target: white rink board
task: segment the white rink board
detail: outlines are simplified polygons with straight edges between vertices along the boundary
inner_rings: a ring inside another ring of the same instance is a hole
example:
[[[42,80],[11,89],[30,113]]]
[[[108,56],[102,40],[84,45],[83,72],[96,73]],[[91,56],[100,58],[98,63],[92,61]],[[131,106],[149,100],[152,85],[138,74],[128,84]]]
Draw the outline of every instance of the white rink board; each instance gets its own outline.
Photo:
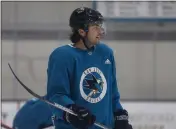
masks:
[[[122,102],[123,107],[128,110],[130,118],[130,124],[131,122],[134,128],[132,129],[176,129],[176,102],[172,103],[174,102]],[[18,109],[16,108],[19,106],[21,106],[24,104],[22,103],[19,105],[17,103],[13,102],[2,102],[2,114],[6,112],[7,116],[5,120],[2,116],[2,121],[7,124],[7,125],[12,126],[12,121],[14,116]]]
[[[124,104],[123,102],[123,107],[127,109],[129,113],[130,117],[130,122],[133,124],[134,128],[135,129],[176,129],[176,101],[175,103],[171,102],[125,102]]]

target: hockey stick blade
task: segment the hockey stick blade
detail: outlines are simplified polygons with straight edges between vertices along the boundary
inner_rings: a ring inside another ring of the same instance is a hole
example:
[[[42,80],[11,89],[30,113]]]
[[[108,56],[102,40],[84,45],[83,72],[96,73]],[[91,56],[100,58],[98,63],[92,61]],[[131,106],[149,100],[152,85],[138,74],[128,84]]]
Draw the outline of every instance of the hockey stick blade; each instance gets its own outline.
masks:
[[[47,100],[41,96],[37,94],[27,87],[17,76],[13,70],[10,64],[8,62],[8,65],[12,73],[17,80],[21,85],[21,87],[22,85],[24,89],[25,88],[30,94],[44,102],[55,107],[56,108],[60,109],[69,113],[76,116],[78,115],[76,114],[71,110],[63,106],[56,103],[53,103]],[[111,129],[107,127],[106,126],[96,122],[94,124],[99,127],[103,129]]]

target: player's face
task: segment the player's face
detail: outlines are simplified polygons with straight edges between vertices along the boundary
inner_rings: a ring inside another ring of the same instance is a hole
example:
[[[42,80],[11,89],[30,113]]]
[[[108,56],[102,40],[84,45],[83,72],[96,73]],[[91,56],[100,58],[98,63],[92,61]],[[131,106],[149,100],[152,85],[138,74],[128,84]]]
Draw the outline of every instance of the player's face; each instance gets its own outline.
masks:
[[[87,35],[88,39],[92,44],[93,45],[97,44],[100,40],[102,35],[102,27],[101,26],[97,24],[98,25],[94,24],[96,25],[90,25],[89,27],[88,34]]]

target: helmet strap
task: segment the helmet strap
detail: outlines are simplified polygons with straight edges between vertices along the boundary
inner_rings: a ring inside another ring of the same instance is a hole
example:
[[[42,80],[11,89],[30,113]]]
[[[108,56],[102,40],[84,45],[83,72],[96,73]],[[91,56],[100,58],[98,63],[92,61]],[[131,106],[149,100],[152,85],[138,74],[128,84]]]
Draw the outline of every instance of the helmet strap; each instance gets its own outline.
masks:
[[[88,25],[85,25],[84,28],[84,30],[86,33],[85,37],[84,37],[80,35],[84,45],[87,49],[89,52],[91,49],[91,47],[88,47],[92,44],[91,43],[88,39],[87,37],[88,33]]]
[[[86,33],[85,37],[80,36],[82,37],[82,42],[83,40],[84,45],[87,49],[89,52],[91,49],[92,48],[88,46],[92,44],[91,43],[88,39],[87,37],[88,31],[86,31]]]
[[[86,50],[90,50],[90,47],[88,47],[89,45],[87,44],[91,44],[87,37],[88,31],[88,25],[85,24],[84,26],[84,30],[86,33],[85,37],[80,36],[82,37],[82,42],[83,40],[84,46],[88,49]]]

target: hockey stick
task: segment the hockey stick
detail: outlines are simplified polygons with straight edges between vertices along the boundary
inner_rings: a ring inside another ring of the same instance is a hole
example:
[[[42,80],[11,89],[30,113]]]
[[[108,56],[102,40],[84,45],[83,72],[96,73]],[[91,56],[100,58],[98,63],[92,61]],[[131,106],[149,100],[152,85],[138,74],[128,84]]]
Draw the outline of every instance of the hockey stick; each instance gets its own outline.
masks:
[[[10,69],[12,73],[17,80],[30,94],[44,102],[55,107],[56,108],[60,109],[69,113],[76,116],[78,115],[76,114],[71,110],[59,104],[55,103],[53,103],[47,100],[34,92],[30,89],[24,84],[23,85],[23,81],[22,83],[21,81],[14,72],[13,69],[12,69],[10,64],[8,63]],[[103,125],[99,123],[95,122],[94,124],[98,127],[102,128],[103,129],[110,129],[104,125]]]
[[[12,129],[12,128],[5,124],[1,121],[1,127],[2,127],[6,129]]]

